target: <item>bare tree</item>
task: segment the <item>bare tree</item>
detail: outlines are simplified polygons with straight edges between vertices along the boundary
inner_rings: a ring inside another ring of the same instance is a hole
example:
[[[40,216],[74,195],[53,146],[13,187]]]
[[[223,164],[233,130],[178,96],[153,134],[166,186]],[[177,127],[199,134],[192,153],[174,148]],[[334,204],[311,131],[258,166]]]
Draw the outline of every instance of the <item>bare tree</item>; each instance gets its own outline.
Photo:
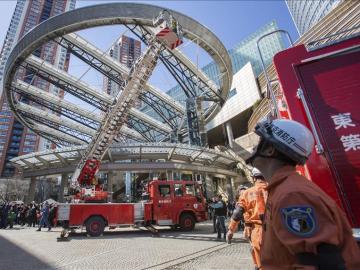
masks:
[[[4,178],[0,179],[0,198],[5,201],[24,200],[28,192],[29,186],[29,181],[27,180],[16,178]]]

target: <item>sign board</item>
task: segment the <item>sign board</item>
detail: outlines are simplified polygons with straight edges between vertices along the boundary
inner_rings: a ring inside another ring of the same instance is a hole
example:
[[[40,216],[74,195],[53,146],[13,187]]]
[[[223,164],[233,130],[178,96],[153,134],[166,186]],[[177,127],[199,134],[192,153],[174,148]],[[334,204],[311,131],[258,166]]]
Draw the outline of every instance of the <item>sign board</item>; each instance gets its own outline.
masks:
[[[306,175],[321,188],[342,207],[354,227],[360,227],[360,107],[359,103],[360,97],[360,78],[359,74],[360,66],[360,35],[336,42],[315,49],[309,50],[302,44],[280,52],[274,56],[274,63],[290,119],[295,120],[303,124],[313,131],[313,135],[318,133],[319,141],[315,144],[323,146],[323,151],[313,151],[306,164]],[[299,88],[304,95],[303,99],[298,99]],[[309,109],[307,114],[304,101]],[[311,123],[313,123],[314,130],[312,130]]]
[[[300,65],[296,68],[310,109],[313,113],[313,117],[316,122],[321,141],[325,150],[325,155],[329,161],[329,165],[332,171],[340,192],[353,213],[360,212],[360,115],[360,51],[356,51],[346,54],[342,54],[324,59]]]
[[[69,220],[70,214],[70,204],[58,204],[57,208],[58,208],[57,212],[58,216],[57,215],[57,220],[63,221],[65,220]]]

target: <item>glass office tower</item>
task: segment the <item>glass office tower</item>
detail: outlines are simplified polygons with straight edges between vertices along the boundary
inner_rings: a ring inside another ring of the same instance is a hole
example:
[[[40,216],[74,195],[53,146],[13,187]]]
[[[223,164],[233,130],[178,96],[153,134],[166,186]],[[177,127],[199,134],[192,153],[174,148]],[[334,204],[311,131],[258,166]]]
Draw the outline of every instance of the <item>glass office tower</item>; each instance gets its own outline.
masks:
[[[244,39],[234,48],[228,51],[232,62],[233,74],[237,73],[240,69],[246,65],[246,63],[250,62],[254,70],[255,76],[259,76],[262,71],[260,59],[257,49],[256,43],[259,38],[265,34],[279,29],[275,21],[271,21],[263,26],[255,32]],[[274,55],[285,48],[283,40],[280,34],[275,34],[261,40],[261,48],[265,64],[267,66],[271,63]],[[212,62],[202,68],[202,69],[207,75],[207,76],[219,85],[220,74],[216,63]],[[179,85],[177,85],[166,92],[176,100],[183,101],[186,99],[184,92]]]
[[[315,0],[309,1],[289,0],[285,0],[291,15],[295,24],[300,35],[302,35],[310,29],[314,25],[319,21],[333,9],[344,0]]]

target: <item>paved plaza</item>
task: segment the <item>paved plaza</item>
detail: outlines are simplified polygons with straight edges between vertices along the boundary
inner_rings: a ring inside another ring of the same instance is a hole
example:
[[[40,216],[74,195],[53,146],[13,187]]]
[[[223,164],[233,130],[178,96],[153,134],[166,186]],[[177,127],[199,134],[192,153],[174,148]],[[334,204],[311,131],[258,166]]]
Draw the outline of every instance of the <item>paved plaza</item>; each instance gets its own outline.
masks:
[[[80,232],[70,238],[69,242],[57,242],[56,238],[59,236],[60,228],[56,228],[49,232],[45,230],[36,233],[35,228],[19,227],[0,231],[0,253],[1,269],[11,270],[40,269],[147,269],[233,269],[248,270],[253,269],[248,245],[242,238],[240,233],[236,234],[236,238],[231,245],[215,239],[216,235],[211,233],[212,229],[210,222],[197,224],[195,231],[191,232],[170,231],[169,229],[161,229],[159,237],[152,237],[151,233],[146,231],[130,229],[120,229],[110,232],[106,232],[100,238],[90,238]]]

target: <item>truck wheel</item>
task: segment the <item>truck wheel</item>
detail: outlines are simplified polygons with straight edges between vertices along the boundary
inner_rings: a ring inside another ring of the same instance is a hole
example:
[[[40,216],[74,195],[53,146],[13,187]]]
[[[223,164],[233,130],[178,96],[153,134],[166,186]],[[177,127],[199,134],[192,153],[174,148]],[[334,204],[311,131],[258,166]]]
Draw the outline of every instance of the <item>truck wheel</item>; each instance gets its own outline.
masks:
[[[186,231],[192,231],[194,229],[195,225],[195,221],[194,217],[190,214],[184,213],[186,214],[182,214],[180,220],[180,226],[181,230]]]
[[[104,231],[105,225],[104,219],[98,216],[94,216],[90,218],[89,219],[86,223],[86,228],[87,234],[88,234],[92,237],[97,237],[101,235]]]

